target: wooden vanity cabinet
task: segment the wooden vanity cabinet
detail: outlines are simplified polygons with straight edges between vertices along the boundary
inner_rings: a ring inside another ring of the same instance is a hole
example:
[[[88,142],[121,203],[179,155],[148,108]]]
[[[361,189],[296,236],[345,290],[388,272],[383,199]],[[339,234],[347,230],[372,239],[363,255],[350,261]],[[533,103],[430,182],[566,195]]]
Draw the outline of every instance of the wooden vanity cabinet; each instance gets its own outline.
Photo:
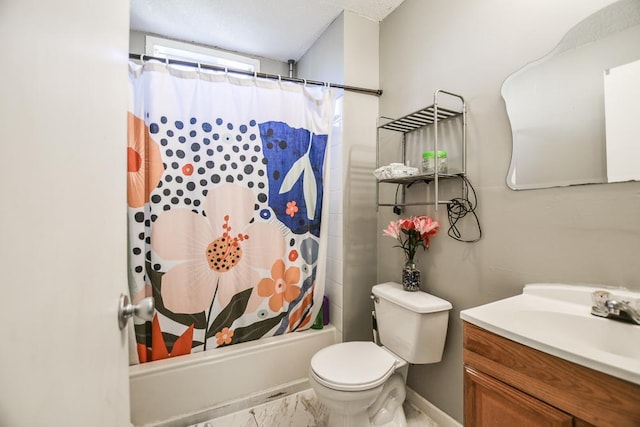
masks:
[[[476,426],[480,427],[497,426],[534,426],[573,427],[573,417],[549,405],[495,379],[477,371],[465,365],[464,379],[465,385],[465,426]]]
[[[640,427],[640,386],[576,364],[520,344],[494,334],[467,322],[463,322],[464,368],[464,427],[529,427],[538,426],[587,427],[591,426],[630,427]]]

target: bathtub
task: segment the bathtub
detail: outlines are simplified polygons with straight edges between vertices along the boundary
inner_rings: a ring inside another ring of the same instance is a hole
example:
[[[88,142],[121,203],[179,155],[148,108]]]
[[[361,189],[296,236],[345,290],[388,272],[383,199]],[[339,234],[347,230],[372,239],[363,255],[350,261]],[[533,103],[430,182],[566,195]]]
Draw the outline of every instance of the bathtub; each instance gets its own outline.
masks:
[[[321,330],[309,330],[248,342],[210,351],[132,366],[130,372],[131,420],[135,426],[183,426],[207,420],[246,408],[308,388],[307,376],[311,357],[320,349],[337,342],[337,332],[333,326],[329,325]]]

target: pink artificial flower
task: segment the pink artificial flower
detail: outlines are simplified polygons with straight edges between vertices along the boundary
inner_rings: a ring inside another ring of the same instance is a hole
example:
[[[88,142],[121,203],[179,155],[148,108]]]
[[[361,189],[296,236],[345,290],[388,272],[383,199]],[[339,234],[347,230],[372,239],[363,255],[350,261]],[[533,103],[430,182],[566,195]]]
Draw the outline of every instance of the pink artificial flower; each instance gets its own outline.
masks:
[[[396,239],[399,237],[400,231],[400,225],[399,221],[391,221],[387,228],[383,230],[383,234],[387,236],[389,236]]]
[[[439,229],[440,225],[438,221],[433,221],[432,218],[425,216],[418,217],[414,217],[414,222],[415,228],[420,234],[420,236],[424,243],[425,248],[428,248],[430,245],[430,237],[438,234]]]
[[[408,261],[413,261],[417,249],[420,245],[425,249],[429,248],[430,244],[430,237],[437,235],[439,230],[440,223],[427,216],[417,216],[390,222],[387,228],[383,232],[384,235],[395,238],[399,241],[399,245],[405,252],[406,257]]]
[[[407,230],[407,231],[411,230],[415,228],[414,217],[410,217],[412,218],[408,218],[401,220],[399,220],[401,225],[401,229],[403,230]]]

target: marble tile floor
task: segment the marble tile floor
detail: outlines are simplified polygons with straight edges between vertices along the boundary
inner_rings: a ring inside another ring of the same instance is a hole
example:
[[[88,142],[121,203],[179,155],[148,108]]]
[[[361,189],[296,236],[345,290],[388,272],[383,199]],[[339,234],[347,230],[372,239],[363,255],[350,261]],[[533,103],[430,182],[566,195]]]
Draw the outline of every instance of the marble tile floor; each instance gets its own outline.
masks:
[[[273,401],[217,418],[191,425],[188,427],[322,427],[326,426],[329,411],[317,399],[312,389],[308,389]],[[439,427],[436,423],[406,400],[404,406],[408,427]]]

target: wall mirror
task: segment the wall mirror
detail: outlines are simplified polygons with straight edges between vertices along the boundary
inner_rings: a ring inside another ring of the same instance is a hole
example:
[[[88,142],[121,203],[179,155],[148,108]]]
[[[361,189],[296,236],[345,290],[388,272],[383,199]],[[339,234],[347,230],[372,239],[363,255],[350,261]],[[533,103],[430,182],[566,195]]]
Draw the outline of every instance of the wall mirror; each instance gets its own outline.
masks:
[[[518,190],[582,184],[640,180],[640,114],[637,101],[640,97],[640,42],[640,0],[621,0],[604,8],[585,19],[567,32],[555,49],[540,59],[528,64],[508,77],[503,84],[502,91],[512,129],[513,147],[511,163],[507,177],[507,184],[511,189]],[[616,169],[618,160],[623,160],[622,171]]]

